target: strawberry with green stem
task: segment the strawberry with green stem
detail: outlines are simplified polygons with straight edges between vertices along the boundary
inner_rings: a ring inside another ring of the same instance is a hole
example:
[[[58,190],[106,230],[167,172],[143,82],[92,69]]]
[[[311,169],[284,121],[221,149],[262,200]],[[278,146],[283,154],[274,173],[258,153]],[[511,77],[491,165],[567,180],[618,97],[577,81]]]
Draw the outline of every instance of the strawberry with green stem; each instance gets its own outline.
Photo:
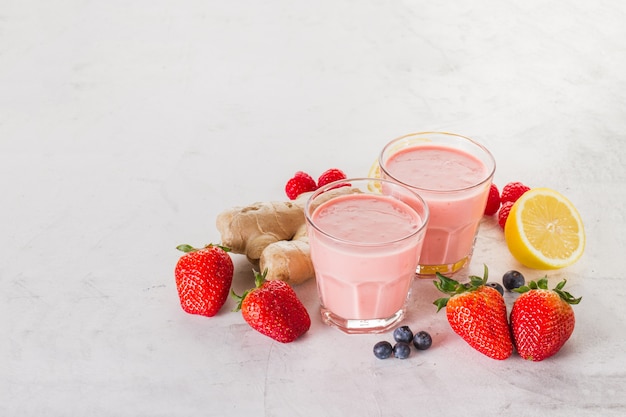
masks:
[[[239,302],[234,311],[241,311],[244,319],[253,329],[281,343],[288,343],[294,341],[309,330],[311,323],[310,317],[306,309],[299,299],[291,286],[284,281],[278,280],[266,280],[267,270],[262,275],[255,271],[255,287],[245,292],[240,296],[231,290],[232,296]]]
[[[541,361],[557,353],[571,336],[575,326],[575,318],[572,306],[578,304],[583,297],[576,298],[563,289],[568,280],[563,280],[553,289],[548,289],[548,281],[545,277],[536,281],[531,281],[528,285],[512,290],[521,294],[515,301],[511,310],[510,320],[514,344],[520,356],[525,359],[532,361]]]
[[[175,267],[175,280],[181,306],[186,313],[210,317],[216,315],[223,305],[228,297],[234,273],[234,265],[226,247],[210,244],[198,249],[186,244],[177,246],[177,249],[185,253],[179,259]]]
[[[452,329],[456,333],[472,347],[490,358],[502,360],[511,356],[513,348],[507,317],[506,306],[502,295],[495,289],[486,285],[488,277],[488,269],[485,264],[483,277],[470,276],[470,281],[464,284],[438,273],[436,274],[439,281],[434,281],[435,287],[450,297],[439,298],[434,303],[439,311],[445,307],[448,321]]]

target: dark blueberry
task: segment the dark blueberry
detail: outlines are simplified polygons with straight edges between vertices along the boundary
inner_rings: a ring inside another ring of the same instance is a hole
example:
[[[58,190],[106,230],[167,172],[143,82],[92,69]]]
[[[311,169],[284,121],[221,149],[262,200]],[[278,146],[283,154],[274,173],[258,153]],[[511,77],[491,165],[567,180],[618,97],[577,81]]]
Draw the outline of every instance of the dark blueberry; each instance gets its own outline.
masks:
[[[491,287],[495,289],[502,295],[504,295],[504,288],[499,283],[495,282],[490,282],[486,283],[486,286]]]
[[[521,287],[525,284],[525,280],[523,275],[519,272],[514,270],[510,270],[503,275],[502,280],[503,284],[506,289],[510,291],[517,288]]]
[[[409,326],[404,325],[406,326],[401,326],[395,329],[393,333],[394,341],[399,342],[409,343],[412,341],[413,337],[413,333],[409,327]]]
[[[386,341],[380,341],[374,345],[373,351],[375,356],[379,359],[385,359],[389,358],[392,354],[393,353],[393,349],[392,344]]]
[[[429,348],[432,344],[432,339],[429,333],[425,331],[420,331],[415,334],[415,335],[413,339],[413,344],[416,349],[421,350],[425,350]]]
[[[411,352],[411,349],[409,344],[405,342],[397,342],[393,347],[393,356],[399,359],[405,359],[409,357]]]

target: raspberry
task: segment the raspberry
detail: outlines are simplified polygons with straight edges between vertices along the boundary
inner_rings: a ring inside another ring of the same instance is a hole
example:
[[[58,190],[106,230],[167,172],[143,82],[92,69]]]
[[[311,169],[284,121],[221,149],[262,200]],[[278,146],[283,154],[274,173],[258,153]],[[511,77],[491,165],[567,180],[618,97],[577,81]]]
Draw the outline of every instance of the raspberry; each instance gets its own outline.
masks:
[[[302,171],[298,171],[292,178],[288,180],[285,187],[285,191],[287,196],[290,200],[294,200],[301,194],[307,192],[316,190],[317,188],[315,181],[310,175]]]
[[[317,187],[321,187],[329,183],[347,178],[346,174],[340,170],[335,168],[331,168],[326,171],[319,176],[317,183]]]
[[[492,215],[496,213],[500,207],[501,204],[501,200],[498,188],[495,184],[491,184],[491,185],[487,202],[484,213],[486,215]]]
[[[512,206],[513,206],[514,202],[510,201],[505,201],[507,202],[503,202],[498,212],[498,222],[502,229],[504,229],[507,220]]]
[[[501,202],[503,203],[507,201],[515,202],[522,195],[531,188],[525,185],[520,182],[512,182],[505,185],[502,190],[501,195]]]

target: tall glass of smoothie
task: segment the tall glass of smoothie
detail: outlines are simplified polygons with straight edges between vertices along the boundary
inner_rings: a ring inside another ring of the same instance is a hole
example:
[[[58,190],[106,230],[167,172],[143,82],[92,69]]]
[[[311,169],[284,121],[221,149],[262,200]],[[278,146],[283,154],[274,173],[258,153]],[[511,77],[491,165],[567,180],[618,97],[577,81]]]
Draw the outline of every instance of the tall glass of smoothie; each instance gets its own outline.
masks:
[[[459,135],[441,132],[425,132],[406,135],[392,141],[384,147],[379,157],[381,177],[392,180],[409,187],[425,199],[430,210],[430,218],[417,271],[418,277],[430,277],[437,272],[444,274],[455,274],[468,265],[471,259],[480,222],[483,216],[495,168],[495,161],[492,155],[485,147],[473,140]]]
[[[410,189],[394,181],[370,178],[352,178],[329,184],[315,191],[307,200],[305,210],[311,257],[313,263],[321,305],[321,315],[324,322],[347,333],[377,333],[387,331],[403,319],[420,255],[429,215],[429,210],[423,199]]]

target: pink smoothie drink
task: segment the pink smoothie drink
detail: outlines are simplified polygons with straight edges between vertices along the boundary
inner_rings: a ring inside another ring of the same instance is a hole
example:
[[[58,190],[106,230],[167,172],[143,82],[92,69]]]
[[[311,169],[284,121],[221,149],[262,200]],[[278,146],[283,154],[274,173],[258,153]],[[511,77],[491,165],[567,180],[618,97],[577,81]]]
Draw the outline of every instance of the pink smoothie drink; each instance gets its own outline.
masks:
[[[378,193],[346,193],[323,202],[310,213],[308,230],[311,256],[315,270],[323,317],[343,324],[351,322],[356,328],[344,330],[357,333],[359,328],[376,327],[387,320],[394,320],[402,316],[419,259],[423,241],[425,217],[408,204],[396,198]]]
[[[390,177],[404,184],[409,185],[425,199],[430,209],[430,218],[420,259],[421,274],[431,274],[438,271],[444,273],[453,273],[469,262],[480,222],[484,213],[495,165],[489,164],[490,160],[461,147],[430,141],[423,141],[397,150],[389,155],[381,169],[384,177]]]

